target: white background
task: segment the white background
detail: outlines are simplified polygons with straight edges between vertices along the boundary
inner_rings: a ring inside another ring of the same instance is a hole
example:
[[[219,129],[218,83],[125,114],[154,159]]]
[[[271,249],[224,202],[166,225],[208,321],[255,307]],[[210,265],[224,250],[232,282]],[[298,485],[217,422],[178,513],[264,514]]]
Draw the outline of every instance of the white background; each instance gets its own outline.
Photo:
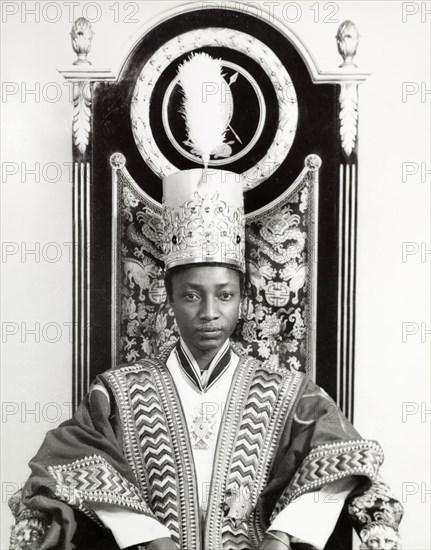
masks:
[[[339,23],[351,18],[360,28],[361,40],[356,61],[360,68],[373,74],[360,90],[360,156],[358,248],[357,342],[355,426],[365,437],[378,439],[385,451],[384,475],[406,508],[401,530],[406,550],[430,550],[429,515],[430,511],[429,446],[430,415],[423,414],[430,408],[429,349],[430,336],[422,331],[430,329],[429,286],[430,254],[421,257],[421,246],[430,249],[429,212],[431,175],[420,174],[420,163],[430,166],[429,124],[431,96],[423,92],[430,89],[430,19],[430,2],[367,1],[323,2],[265,2],[278,17],[288,21],[323,69],[335,69],[340,62],[334,39]],[[93,20],[99,18],[94,2],[76,2],[73,15],[71,2],[2,2],[2,243],[2,321],[3,339],[1,379],[2,383],[2,549],[6,549],[12,519],[5,501],[29,475],[28,461],[37,450],[46,431],[69,416],[71,396],[71,346],[67,323],[71,322],[71,267],[68,245],[71,241],[71,131],[72,109],[69,87],[55,69],[68,66],[75,59],[69,36],[72,21],[83,14]],[[92,24],[95,32],[90,59],[96,67],[116,68],[129,38],[151,17],[179,3],[173,2],[108,2],[99,2],[100,18]],[[403,182],[402,167],[405,162],[418,163],[419,172]],[[403,81],[419,91],[402,99]],[[40,181],[24,171],[33,167],[40,162]],[[418,332],[402,340],[403,322]],[[415,253],[402,258],[403,241]],[[41,342],[24,330],[36,327]],[[25,252],[39,244],[40,255]],[[135,22],[124,22],[133,9]],[[403,419],[403,406],[413,413]],[[37,8],[39,20],[28,11]]]

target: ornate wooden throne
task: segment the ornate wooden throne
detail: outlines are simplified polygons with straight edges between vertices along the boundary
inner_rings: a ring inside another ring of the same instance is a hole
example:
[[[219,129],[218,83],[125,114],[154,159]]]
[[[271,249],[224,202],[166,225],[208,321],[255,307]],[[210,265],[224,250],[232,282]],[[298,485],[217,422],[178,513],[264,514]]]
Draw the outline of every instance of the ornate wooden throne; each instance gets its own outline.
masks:
[[[165,302],[162,256],[160,246],[161,176],[200,165],[185,137],[184,123],[178,109],[180,96],[176,73],[179,64],[193,52],[202,51],[223,59],[226,80],[233,91],[232,119],[227,147],[212,153],[210,166],[244,174],[246,182],[247,297],[234,339],[241,348],[263,360],[283,361],[286,367],[308,372],[338,403],[348,417],[352,419],[353,406],[357,176],[357,86],[367,78],[352,62],[359,36],[353,23],[345,21],[336,35],[343,64],[332,72],[322,72],[301,40],[275,17],[252,14],[237,2],[223,4],[223,9],[203,8],[202,3],[179,5],[150,22],[131,44],[118,72],[99,70],[87,62],[92,36],[91,25],[81,17],[72,28],[72,44],[79,57],[72,67],[60,71],[74,86],[73,147],[74,175],[74,291],[73,400],[76,407],[97,374],[120,362],[131,362],[170,345],[177,335],[173,314]],[[338,537],[329,543],[331,550],[351,548],[348,531],[340,527]]]

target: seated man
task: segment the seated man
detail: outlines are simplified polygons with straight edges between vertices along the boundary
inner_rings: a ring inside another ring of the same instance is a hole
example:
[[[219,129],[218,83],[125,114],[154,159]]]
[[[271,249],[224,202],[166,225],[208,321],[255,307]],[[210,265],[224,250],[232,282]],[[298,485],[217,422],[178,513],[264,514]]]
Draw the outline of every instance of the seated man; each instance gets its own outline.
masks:
[[[388,495],[385,487],[376,479],[383,455],[377,443],[362,439],[327,394],[304,375],[242,355],[229,340],[239,317],[243,280],[243,232],[240,228],[230,258],[197,256],[190,240],[174,238],[183,222],[167,211],[165,217],[173,227],[167,228],[166,287],[181,337],[176,346],[162,355],[108,371],[97,378],[73,419],[48,433],[42,448],[31,462],[32,474],[25,486],[15,514],[24,521],[39,519],[38,527],[33,524],[34,542],[19,543],[19,527],[15,530],[12,548],[77,549],[144,547],[148,550],[257,548],[263,550],[290,548],[324,548],[348,496],[369,492],[364,500],[350,498],[350,511],[370,541],[370,529],[389,528],[393,545],[365,546],[369,548],[397,548],[397,525],[401,515],[400,505]],[[194,188],[196,215],[203,217],[199,207],[206,202],[195,195],[199,170],[185,176],[185,186]],[[165,208],[169,209],[170,188],[176,188],[175,201],[178,196],[178,177],[165,185]],[[235,200],[234,186],[217,182],[233,208]],[[203,223],[197,232],[208,232],[208,224]],[[213,194],[214,189],[199,189],[199,193]],[[106,537],[98,526],[105,527],[110,534]]]
[[[239,316],[245,269],[245,224],[242,183],[235,173],[194,169],[167,176],[163,183],[164,250],[167,294],[180,332],[180,341],[157,357],[148,357],[136,363],[109,370],[95,380],[73,419],[48,433],[42,447],[30,464],[32,473],[22,492],[10,502],[17,520],[11,543],[13,550],[18,548],[72,550],[144,548],[148,550],[242,550],[324,549],[343,508],[347,509],[363,536],[368,548],[398,549],[398,524],[402,515],[401,505],[393,499],[377,475],[384,456],[377,442],[362,439],[328,395],[305,376],[273,361],[262,363],[240,352],[230,340]],[[216,138],[202,158],[209,159],[209,151],[217,142]],[[208,128],[202,134],[208,144]]]

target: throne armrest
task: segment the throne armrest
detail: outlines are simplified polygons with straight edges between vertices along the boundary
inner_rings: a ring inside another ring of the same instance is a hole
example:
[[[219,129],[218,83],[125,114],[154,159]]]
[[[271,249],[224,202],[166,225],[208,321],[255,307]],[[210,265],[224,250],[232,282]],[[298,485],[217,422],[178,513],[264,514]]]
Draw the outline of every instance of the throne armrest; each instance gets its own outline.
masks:
[[[16,523],[11,527],[10,550],[39,550],[46,533],[50,524],[48,516],[42,512],[28,508],[22,501],[22,490],[18,490],[9,500],[8,503],[14,517]]]
[[[383,547],[392,550],[401,550],[401,541],[398,529],[403,515],[403,506],[393,495],[389,487],[381,477],[378,475],[368,490],[361,494],[352,496],[347,502],[347,511],[351,521],[361,540],[360,550],[365,550]]]

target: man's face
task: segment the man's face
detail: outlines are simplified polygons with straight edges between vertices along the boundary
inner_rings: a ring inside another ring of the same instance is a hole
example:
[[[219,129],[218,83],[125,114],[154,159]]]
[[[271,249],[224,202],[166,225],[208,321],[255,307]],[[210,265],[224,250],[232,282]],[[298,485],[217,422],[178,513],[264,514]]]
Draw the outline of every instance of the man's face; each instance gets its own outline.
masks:
[[[214,355],[232,333],[237,323],[240,303],[240,276],[238,272],[230,268],[219,266],[196,266],[177,271],[172,274],[172,304],[179,329],[182,337],[193,354],[196,360],[214,351]]]

